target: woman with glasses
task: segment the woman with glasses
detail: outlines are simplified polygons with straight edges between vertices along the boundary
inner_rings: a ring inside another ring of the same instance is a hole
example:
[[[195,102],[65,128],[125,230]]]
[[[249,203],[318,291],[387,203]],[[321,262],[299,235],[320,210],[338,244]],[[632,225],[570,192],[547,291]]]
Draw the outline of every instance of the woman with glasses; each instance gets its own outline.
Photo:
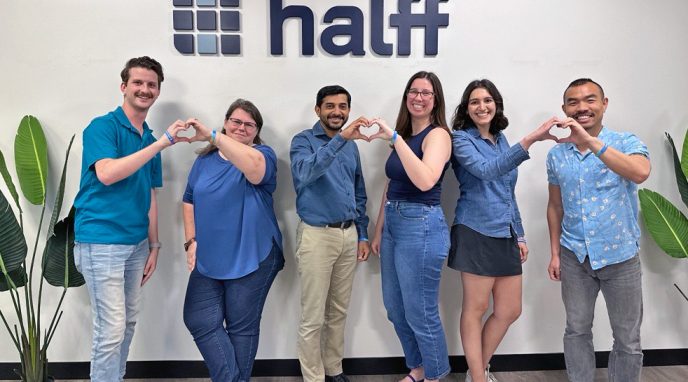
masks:
[[[391,142],[392,151],[386,163],[385,170],[388,180],[377,221],[375,236],[372,243],[373,252],[380,254],[383,298],[388,317],[393,324],[402,346],[409,373],[403,380],[407,382],[439,380],[450,372],[446,343],[438,308],[439,286],[441,269],[449,248],[449,233],[440,204],[441,183],[451,152],[450,130],[446,127],[444,98],[440,81],[434,73],[421,71],[411,77],[405,87],[396,123],[396,129],[392,130],[382,118],[373,120],[381,130],[371,137],[387,139]]]
[[[209,141],[209,145],[200,152],[191,170],[183,200],[183,214],[186,243],[185,247],[190,274],[184,306],[184,322],[192,335],[208,367],[212,381],[249,381],[257,349],[261,315],[268,291],[277,274],[283,267],[282,238],[274,212],[272,195],[276,187],[277,162],[275,152],[269,147],[262,144],[259,135],[263,122],[261,114],[253,103],[239,98],[229,106],[222,131],[211,130],[194,118],[186,123],[197,131],[191,141]]]
[[[491,81],[484,79],[471,82],[466,88],[454,114],[452,125],[454,131],[452,165],[460,186],[460,196],[457,203],[454,223],[451,230],[451,246],[448,263],[451,268],[461,271],[463,294],[460,328],[461,339],[469,369],[465,381],[481,382],[498,380],[489,372],[489,361],[510,326],[521,314],[522,263],[527,260],[528,250],[520,215],[514,192],[517,176],[517,166],[529,157],[528,149],[535,142],[548,139],[557,140],[548,131],[556,123],[554,118],[546,122],[511,147],[502,132],[509,124],[503,113],[504,108],[502,96]],[[488,308],[490,295],[493,295],[493,311],[483,326],[482,319]]]

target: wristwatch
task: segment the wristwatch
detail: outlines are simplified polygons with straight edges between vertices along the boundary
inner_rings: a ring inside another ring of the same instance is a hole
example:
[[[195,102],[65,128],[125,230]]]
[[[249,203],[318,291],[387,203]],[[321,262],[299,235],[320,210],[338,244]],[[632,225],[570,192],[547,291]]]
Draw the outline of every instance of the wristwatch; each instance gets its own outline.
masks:
[[[159,248],[158,249],[162,247],[162,244],[159,242],[151,242],[149,243],[149,247],[150,249],[157,248]]]
[[[194,242],[195,242],[195,237],[193,237],[184,243],[184,250],[187,251],[188,251],[189,246]]]

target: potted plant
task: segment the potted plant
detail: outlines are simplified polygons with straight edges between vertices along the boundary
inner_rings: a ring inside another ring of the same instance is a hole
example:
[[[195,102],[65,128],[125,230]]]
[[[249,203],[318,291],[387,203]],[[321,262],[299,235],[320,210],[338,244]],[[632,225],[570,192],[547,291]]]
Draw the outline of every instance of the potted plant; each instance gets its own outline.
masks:
[[[21,121],[15,138],[14,147],[16,173],[22,193],[29,203],[40,207],[40,217],[30,257],[21,205],[17,191],[7,168],[4,156],[0,150],[0,171],[18,214],[18,219],[4,193],[0,192],[0,292],[6,291],[10,294],[15,320],[8,316],[12,309],[0,310],[0,318],[20,356],[21,369],[16,371],[22,381],[41,382],[49,380],[47,372],[47,350],[62,316],[61,306],[68,288],[83,285],[84,279],[75,268],[73,253],[74,240],[73,231],[73,208],[63,221],[58,220],[63,201],[67,164],[74,135],[71,139],[67,148],[61,176],[47,229],[43,238],[44,242],[40,258],[41,268],[36,270],[35,265],[44,226],[44,218],[48,207],[46,202],[48,173],[49,166],[46,140],[41,125],[34,116],[25,116]],[[43,290],[44,281],[64,289],[47,326],[42,326]],[[40,276],[34,277],[34,271],[40,271]]]
[[[671,257],[678,258],[688,258],[688,219],[681,211],[662,195],[649,189],[642,189],[638,192],[644,222],[647,229],[660,248]],[[673,151],[673,158],[675,174],[678,188],[682,201],[688,207],[688,130],[684,138],[681,158],[679,158],[674,142],[670,134],[665,133]],[[675,283],[674,285],[688,302],[688,298]]]

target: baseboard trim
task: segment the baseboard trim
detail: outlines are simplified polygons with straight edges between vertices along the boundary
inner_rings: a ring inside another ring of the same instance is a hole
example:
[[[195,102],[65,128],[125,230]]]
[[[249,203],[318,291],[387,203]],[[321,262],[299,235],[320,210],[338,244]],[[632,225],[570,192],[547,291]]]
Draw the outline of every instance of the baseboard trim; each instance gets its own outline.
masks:
[[[203,361],[130,361],[127,367],[127,378],[208,378],[208,372]],[[540,354],[527,354],[495,355],[491,362],[491,370],[500,371],[561,370],[565,368],[563,353],[542,353]],[[344,360],[343,365],[345,372],[350,375],[373,375],[402,374],[407,371],[402,357],[387,357],[383,358],[352,358]],[[269,359],[255,361],[253,373],[255,377],[276,376],[301,376],[297,359]],[[644,349],[644,366],[665,366],[686,365],[688,361],[688,349]],[[56,362],[49,365],[49,373],[57,379],[87,379],[89,375],[89,362]],[[0,363],[0,379],[16,379],[18,376],[12,371],[20,366],[16,363]],[[464,356],[450,356],[450,362],[453,372],[466,372],[466,364]],[[607,363],[609,352],[596,352],[597,367],[604,368]]]

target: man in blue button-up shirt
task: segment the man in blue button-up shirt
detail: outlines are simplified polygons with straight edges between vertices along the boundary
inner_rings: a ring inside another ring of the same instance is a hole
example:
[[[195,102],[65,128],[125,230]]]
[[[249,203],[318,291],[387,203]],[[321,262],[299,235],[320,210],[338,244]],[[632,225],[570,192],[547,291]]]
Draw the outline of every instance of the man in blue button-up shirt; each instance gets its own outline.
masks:
[[[573,382],[593,382],[596,364],[591,331],[596,298],[600,290],[604,295],[614,339],[608,367],[609,381],[639,382],[643,356],[640,341],[640,329],[642,318],[641,268],[638,255],[640,230],[638,226],[637,185],[646,180],[651,170],[647,148],[634,134],[613,131],[602,126],[602,119],[608,103],[601,86],[590,79],[579,79],[572,82],[565,91],[562,109],[568,118],[558,121],[559,127],[570,130],[570,137],[562,139],[548,154],[547,167],[549,186],[549,199],[547,211],[552,256],[548,270],[550,279],[562,281],[562,295],[567,318],[564,340],[564,351],[568,376]]]
[[[360,131],[360,127],[366,127],[370,124],[366,118],[360,117],[343,129],[349,115],[351,96],[345,89],[337,85],[323,88],[317,93],[315,111],[319,118],[312,128],[301,132],[293,138],[290,151],[292,176],[297,195],[296,206],[300,220],[297,231],[297,249],[296,256],[301,283],[301,317],[298,335],[298,354],[304,380],[308,382],[332,381],[337,382],[348,381],[342,370],[345,319],[350,299],[356,261],[366,261],[370,251],[367,233],[369,219],[366,214],[366,203],[367,199],[358,149],[354,139],[369,140]]]

